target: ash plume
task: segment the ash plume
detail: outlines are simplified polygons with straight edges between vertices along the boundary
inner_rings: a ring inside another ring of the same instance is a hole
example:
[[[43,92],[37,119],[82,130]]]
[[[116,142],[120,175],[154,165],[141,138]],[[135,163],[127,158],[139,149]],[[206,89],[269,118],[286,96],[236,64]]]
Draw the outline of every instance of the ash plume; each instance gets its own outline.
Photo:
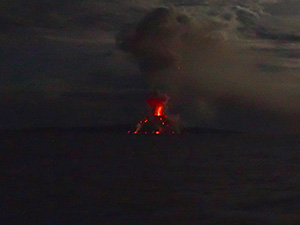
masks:
[[[195,124],[211,121],[215,122],[221,111],[231,107],[242,112],[254,108],[261,114],[280,114],[291,115],[293,119],[300,111],[300,105],[297,100],[300,96],[299,92],[289,90],[289,85],[294,82],[295,86],[299,81],[295,78],[283,82],[282,76],[277,79],[260,71],[258,65],[260,61],[273,60],[269,56],[256,53],[248,49],[242,41],[227,39],[226,31],[226,24],[212,21],[195,21],[187,15],[179,12],[173,8],[157,8],[148,13],[137,25],[134,29],[120,32],[116,39],[117,44],[121,50],[131,54],[136,59],[142,73],[149,82],[149,89],[166,92],[172,100],[169,108],[186,115],[186,123],[190,117]]]

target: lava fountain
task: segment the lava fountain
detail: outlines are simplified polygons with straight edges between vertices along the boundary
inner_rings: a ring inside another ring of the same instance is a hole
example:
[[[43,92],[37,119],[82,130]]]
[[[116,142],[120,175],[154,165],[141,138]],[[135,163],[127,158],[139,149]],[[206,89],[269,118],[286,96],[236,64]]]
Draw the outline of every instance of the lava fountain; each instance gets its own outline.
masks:
[[[169,97],[165,94],[160,96],[159,95],[155,96],[153,96],[145,101],[148,103],[149,113],[149,115],[142,120],[141,120],[137,123],[136,128],[134,132],[130,132],[130,131],[127,133],[140,134],[153,134],[157,135],[162,134],[172,134],[179,133],[178,121],[178,117],[170,117],[166,114],[167,104],[169,100]]]

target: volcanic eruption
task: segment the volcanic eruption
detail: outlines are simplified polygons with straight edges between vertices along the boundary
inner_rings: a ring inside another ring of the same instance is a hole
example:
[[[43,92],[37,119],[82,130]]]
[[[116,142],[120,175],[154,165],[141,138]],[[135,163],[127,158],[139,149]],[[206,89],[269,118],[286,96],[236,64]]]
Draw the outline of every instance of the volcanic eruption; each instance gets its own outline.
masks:
[[[184,123],[189,115],[198,120],[202,118],[210,118],[214,109],[210,109],[210,104],[204,104],[206,99],[202,96],[209,96],[211,92],[223,93],[218,85],[217,78],[222,77],[226,73],[233,70],[232,52],[228,50],[223,37],[218,31],[221,29],[218,24],[211,22],[203,22],[203,24],[199,24],[194,21],[187,15],[180,12],[173,8],[166,8],[162,7],[151,10],[134,28],[123,29],[116,37],[116,43],[121,50],[133,56],[139,67],[142,76],[148,84],[148,89],[149,93],[160,93],[151,95],[149,99],[146,100],[150,109],[147,118],[138,124],[135,133],[141,133],[147,127],[153,127],[154,133],[179,132],[179,117],[172,116],[175,111],[183,113]],[[168,101],[170,106],[168,116],[167,115],[168,109],[167,105]],[[229,82],[224,82],[225,85]],[[162,120],[164,124],[160,123]]]
[[[151,92],[156,92],[146,100],[149,108],[149,115],[137,124],[136,129],[133,133],[154,134],[169,133],[173,134],[179,132],[178,125],[178,117],[167,116],[167,105],[169,98],[166,93],[164,83],[168,74],[174,68],[179,68],[176,65],[177,58],[172,49],[176,43],[173,38],[177,31],[173,29],[174,25],[173,17],[174,12],[166,8],[157,8],[146,15],[144,19],[139,23],[137,25],[134,30],[124,32],[120,32],[116,39],[118,45],[120,49],[133,55],[136,59],[139,65],[141,71],[149,82],[149,88]],[[179,17],[177,21],[183,21]]]
[[[167,103],[169,99],[169,97],[165,94],[157,94],[156,96],[152,96],[151,98],[146,99],[147,104],[148,102],[149,110],[149,115],[147,116],[136,125],[136,128],[133,134],[154,134],[158,135],[162,133],[169,134],[174,134],[179,132],[178,119],[174,118],[170,118],[166,113]],[[127,133],[131,133],[130,131]]]
[[[273,122],[273,116],[290,115],[294,118],[299,114],[299,96],[296,90],[296,74],[290,73],[289,79],[283,82],[287,74],[281,74],[277,79],[272,72],[268,77],[269,72],[264,70],[270,67],[265,67],[267,61],[276,59],[268,53],[263,53],[250,46],[256,43],[238,34],[239,24],[235,21],[220,20],[215,17],[199,17],[191,11],[181,11],[177,8],[172,7],[168,8],[161,7],[150,10],[137,24],[122,29],[116,36],[116,44],[124,53],[128,53],[127,57],[132,57],[139,67],[141,74],[140,79],[148,84],[147,93],[151,94],[147,100],[149,112],[137,126],[136,133],[141,133],[152,126],[154,132],[163,133],[165,126],[159,121],[170,120],[176,126],[177,119],[173,120],[172,114],[179,113],[185,126],[232,128],[239,130],[244,129],[252,129],[257,130],[257,126],[263,125],[268,117]],[[151,101],[162,95],[169,96],[170,101]],[[274,128],[267,123],[268,129],[273,130]],[[255,116],[260,116],[262,120],[257,120]],[[157,95],[152,93],[162,93]]]

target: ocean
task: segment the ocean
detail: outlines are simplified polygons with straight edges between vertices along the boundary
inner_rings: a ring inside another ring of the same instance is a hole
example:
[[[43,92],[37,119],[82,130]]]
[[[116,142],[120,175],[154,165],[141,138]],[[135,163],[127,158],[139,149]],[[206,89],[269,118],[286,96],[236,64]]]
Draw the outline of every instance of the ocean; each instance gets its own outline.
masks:
[[[26,223],[27,224],[81,224],[207,224],[300,224],[300,142],[297,137],[287,136],[265,136],[229,133],[162,135],[128,135],[121,133],[62,131],[52,131],[38,132],[10,132],[1,135],[1,157],[3,161],[4,169],[1,176],[4,180],[1,196],[4,201],[4,219],[14,224]]]

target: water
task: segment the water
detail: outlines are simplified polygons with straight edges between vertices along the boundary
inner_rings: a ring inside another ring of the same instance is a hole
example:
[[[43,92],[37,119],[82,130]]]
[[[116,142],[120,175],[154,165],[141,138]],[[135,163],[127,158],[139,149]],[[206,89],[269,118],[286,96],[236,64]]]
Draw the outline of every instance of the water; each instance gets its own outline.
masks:
[[[8,210],[4,216],[15,224],[25,220],[29,223],[58,224],[223,224],[300,224],[300,141],[295,137],[257,137],[240,134],[192,134],[169,136],[139,136],[120,134],[45,131],[40,133],[14,133],[1,135],[1,156],[3,163],[4,191],[1,196],[5,203],[4,209]]]

